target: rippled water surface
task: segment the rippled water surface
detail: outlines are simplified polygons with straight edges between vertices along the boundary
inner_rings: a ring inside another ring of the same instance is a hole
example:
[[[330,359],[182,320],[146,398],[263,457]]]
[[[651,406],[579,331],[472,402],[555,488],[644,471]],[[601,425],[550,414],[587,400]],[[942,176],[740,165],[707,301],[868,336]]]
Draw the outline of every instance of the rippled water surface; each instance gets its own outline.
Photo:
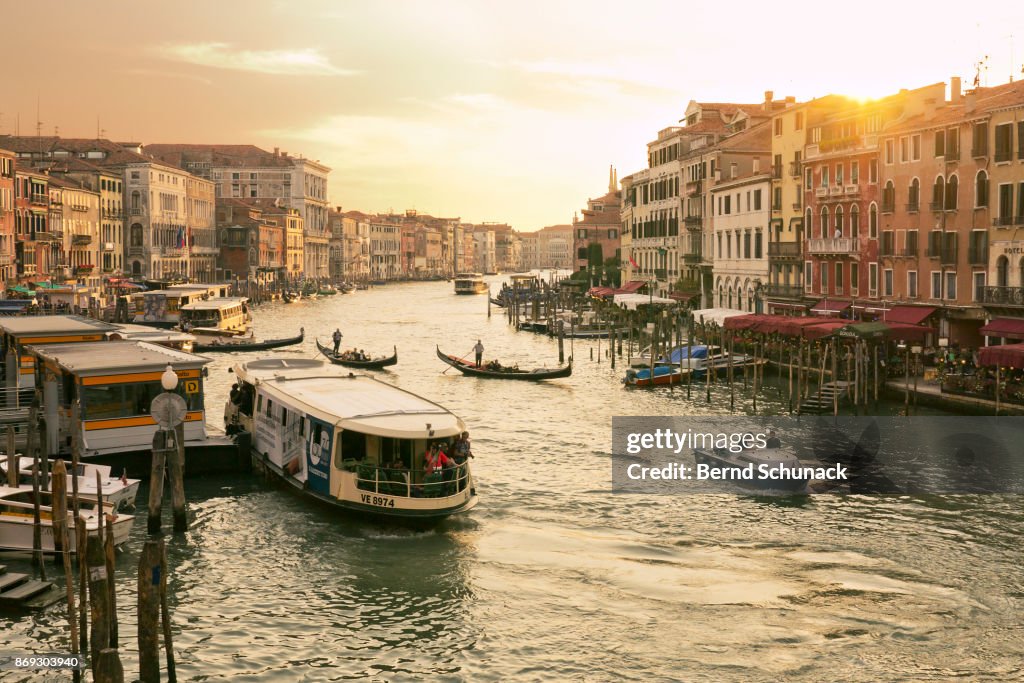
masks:
[[[395,285],[314,302],[264,305],[256,310],[257,334],[267,338],[290,336],[304,325],[308,340],[279,354],[314,356],[316,335],[326,342],[336,325],[345,333],[345,343],[381,354],[397,344],[400,364],[382,378],[446,405],[465,420],[472,434],[480,506],[427,532],[353,520],[243,475],[187,481],[193,529],[168,541],[179,680],[318,681],[359,679],[500,680],[1003,680],[1023,678],[1024,513],[1020,496],[820,496],[798,500],[730,496],[615,496],[610,494],[611,415],[728,414],[728,391],[716,386],[710,406],[701,392],[625,391],[595,342],[576,343],[573,377],[539,384],[477,380],[445,371],[433,348],[462,355],[482,338],[487,356],[526,365],[557,364],[556,341],[511,330],[497,308],[486,318],[486,297],[455,297],[448,282]],[[62,610],[55,608],[34,616],[0,619],[0,651],[66,651]],[[145,533],[143,522],[118,560],[120,628],[125,670],[136,673],[134,608],[137,559]],[[207,419],[218,424],[231,378],[226,369],[243,356],[219,355],[211,366]],[[1,680],[44,680],[38,677],[0,672]],[[758,408],[779,409],[771,389]],[[25,568],[16,557],[0,563]]]

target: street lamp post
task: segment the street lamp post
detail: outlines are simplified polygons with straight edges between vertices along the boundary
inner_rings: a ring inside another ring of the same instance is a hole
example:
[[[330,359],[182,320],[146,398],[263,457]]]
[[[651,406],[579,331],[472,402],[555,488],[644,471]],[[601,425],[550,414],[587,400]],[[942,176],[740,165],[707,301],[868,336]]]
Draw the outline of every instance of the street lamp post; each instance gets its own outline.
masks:
[[[161,503],[165,463],[171,485],[173,524],[175,533],[188,530],[183,481],[184,453],[184,422],[187,412],[187,405],[184,399],[175,392],[179,378],[169,363],[161,376],[161,386],[165,391],[153,399],[149,412],[159,427],[154,435],[147,530],[151,534],[160,534]]]

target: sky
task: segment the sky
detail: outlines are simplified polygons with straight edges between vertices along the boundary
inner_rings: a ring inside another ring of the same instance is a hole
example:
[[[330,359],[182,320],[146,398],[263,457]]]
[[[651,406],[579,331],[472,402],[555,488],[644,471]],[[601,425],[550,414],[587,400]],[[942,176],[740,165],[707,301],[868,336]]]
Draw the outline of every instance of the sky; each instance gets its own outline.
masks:
[[[996,85],[1024,77],[1024,3],[998,1],[973,5],[942,3],[924,9],[912,2],[747,2],[687,4],[676,2],[389,0],[385,2],[328,2],[317,0],[121,2],[92,3],[0,0],[9,65],[0,86],[0,133],[34,134],[39,119],[42,133],[140,142],[250,144],[316,159],[332,168],[328,194],[332,205],[369,212],[408,210],[477,222],[506,222],[522,232],[571,222],[574,214],[607,191],[610,165],[623,177],[646,166],[646,144],[681,119],[689,101],[759,103],[767,90],[802,101],[834,92],[869,99],[959,76],[968,88],[982,60],[981,84]]]

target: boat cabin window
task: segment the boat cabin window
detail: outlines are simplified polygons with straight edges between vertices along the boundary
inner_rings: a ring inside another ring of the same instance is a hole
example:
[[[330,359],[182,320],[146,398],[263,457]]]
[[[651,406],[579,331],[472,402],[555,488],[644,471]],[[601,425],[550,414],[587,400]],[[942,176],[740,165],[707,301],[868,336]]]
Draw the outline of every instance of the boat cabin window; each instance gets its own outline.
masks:
[[[336,454],[335,468],[340,469],[344,469],[344,461],[360,461],[364,460],[367,454],[367,444],[366,435],[359,432],[348,430],[342,430]]]
[[[160,382],[131,383],[88,386],[82,387],[82,418],[93,420],[137,416],[150,414],[150,407],[154,398],[164,392]],[[176,392],[185,399],[187,410],[203,410],[203,400],[201,392],[193,394],[184,393],[183,386],[186,383],[180,382]]]
[[[380,464],[389,465],[396,462],[400,462],[404,468],[417,469],[422,463],[415,462],[415,441],[406,439],[397,439],[384,436],[381,440]]]

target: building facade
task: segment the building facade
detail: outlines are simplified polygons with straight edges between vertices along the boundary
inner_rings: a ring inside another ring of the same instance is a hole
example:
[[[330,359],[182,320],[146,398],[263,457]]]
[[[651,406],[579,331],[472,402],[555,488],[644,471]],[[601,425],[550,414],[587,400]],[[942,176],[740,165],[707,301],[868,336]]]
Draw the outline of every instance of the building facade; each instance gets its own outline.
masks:
[[[14,153],[0,148],[0,278],[5,284],[14,281],[16,276],[15,257],[16,252],[15,245],[16,241],[15,222],[15,171],[16,157]],[[0,296],[6,296],[5,292]]]
[[[713,247],[714,253],[714,279],[715,285],[713,303],[715,307],[737,309],[755,313],[763,313],[768,275],[767,243],[771,216],[771,196],[772,186],[770,174],[766,172],[721,182],[711,191],[712,204],[723,209],[715,212]]]

